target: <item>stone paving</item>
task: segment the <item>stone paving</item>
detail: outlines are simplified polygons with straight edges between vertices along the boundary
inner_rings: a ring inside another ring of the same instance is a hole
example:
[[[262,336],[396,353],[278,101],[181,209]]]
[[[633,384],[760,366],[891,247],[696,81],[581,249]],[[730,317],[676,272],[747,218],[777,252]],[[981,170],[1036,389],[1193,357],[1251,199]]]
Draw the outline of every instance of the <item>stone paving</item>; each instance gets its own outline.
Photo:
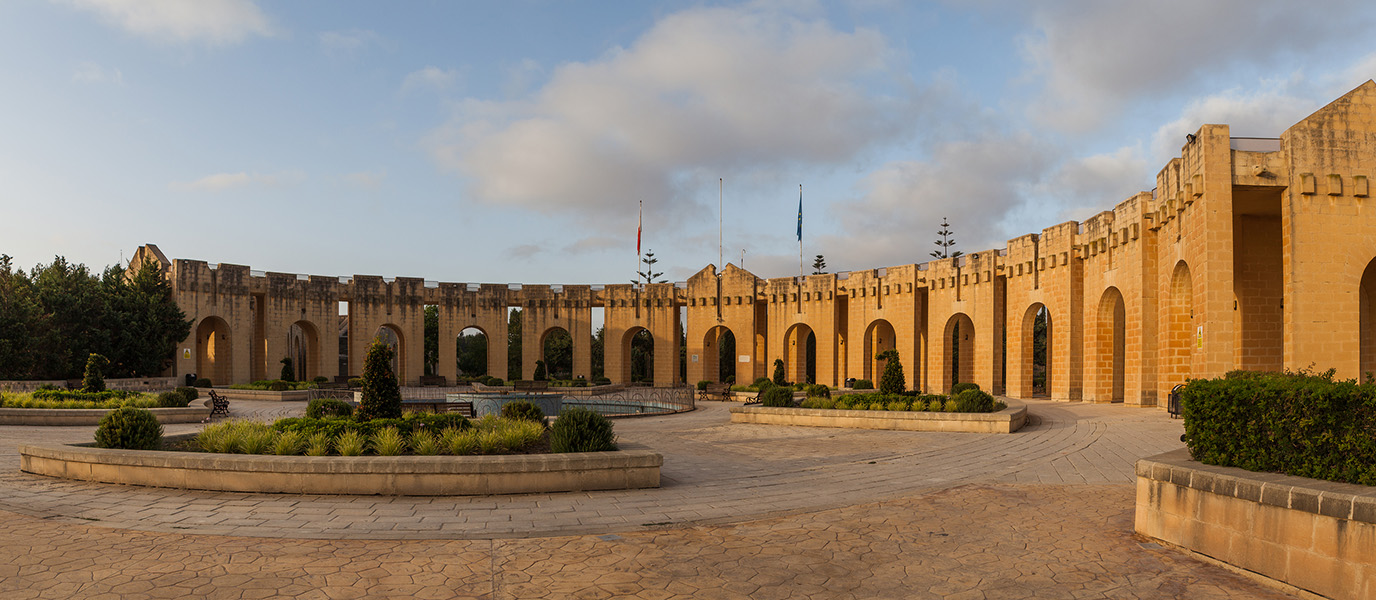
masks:
[[[695,413],[616,421],[620,439],[664,453],[663,488],[653,490],[463,498],[345,497],[214,493],[68,482],[18,473],[14,444],[26,441],[86,441],[91,428],[0,427],[0,594],[0,598],[124,598],[181,596],[239,598],[483,597],[670,598],[1286,598],[1257,584],[1132,536],[1133,460],[1180,446],[1181,425],[1158,411],[1114,406],[1033,402],[1030,427],[1014,435],[862,431],[729,424],[724,403],[703,403]],[[235,402],[235,416],[266,419],[298,412],[301,405]],[[169,433],[194,430],[195,426],[170,426]]]

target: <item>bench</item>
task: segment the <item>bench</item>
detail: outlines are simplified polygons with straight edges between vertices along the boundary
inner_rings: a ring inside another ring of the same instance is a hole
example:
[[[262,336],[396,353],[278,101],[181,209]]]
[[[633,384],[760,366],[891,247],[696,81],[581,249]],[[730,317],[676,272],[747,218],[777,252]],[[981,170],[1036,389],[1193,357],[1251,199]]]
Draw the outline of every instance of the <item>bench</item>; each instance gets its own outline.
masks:
[[[549,381],[518,380],[513,383],[514,391],[523,392],[546,391],[549,389]]]
[[[214,416],[218,415],[229,416],[228,408],[229,406],[229,400],[222,396],[218,395],[215,391],[211,390],[209,394],[212,411],[202,422],[209,422]]]
[[[459,413],[468,418],[475,418],[473,402],[449,402],[445,400],[402,400],[402,406],[403,412]]]
[[[725,399],[730,390],[730,384],[722,383],[708,383],[705,388],[699,391],[699,400],[705,401],[717,397]]]
[[[447,380],[446,376],[440,375],[434,375],[430,376],[421,376],[419,381],[421,386],[435,386],[442,387],[447,386]]]

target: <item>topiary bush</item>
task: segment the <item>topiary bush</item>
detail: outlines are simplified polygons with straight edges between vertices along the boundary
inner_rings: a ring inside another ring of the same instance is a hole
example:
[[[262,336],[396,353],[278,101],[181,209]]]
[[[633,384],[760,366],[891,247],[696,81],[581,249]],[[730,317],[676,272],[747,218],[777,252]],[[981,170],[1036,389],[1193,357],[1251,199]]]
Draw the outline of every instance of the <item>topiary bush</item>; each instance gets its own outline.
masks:
[[[776,385],[781,386],[786,385],[786,374],[784,362],[780,359],[776,359],[773,364],[773,373],[772,382]]]
[[[866,390],[875,389],[872,381],[864,379],[858,379],[853,382],[852,389],[859,390]]]
[[[594,380],[594,385],[602,386],[611,384],[611,380],[606,377],[599,377]]]
[[[696,388],[698,391],[702,391],[706,390],[706,388],[711,382],[707,380],[701,380],[696,383]]]
[[[187,406],[189,402],[184,395],[170,391],[159,393],[156,397],[157,406],[161,408],[178,408]]]
[[[293,385],[287,380],[282,380],[280,379],[271,381],[266,384],[266,389],[269,391],[287,391],[293,389]]]
[[[144,450],[156,450],[161,447],[163,428],[154,415],[147,409],[124,407],[111,412],[101,419],[95,433],[95,444],[101,448]]]
[[[200,388],[208,388],[212,387],[212,381],[207,378],[198,378],[195,383],[195,387]]]
[[[545,361],[537,359],[533,379],[536,381],[547,381],[548,379]]]
[[[184,398],[185,402],[184,406],[188,405],[199,398],[199,393],[196,387],[178,387],[174,389],[174,393],[180,394]]]
[[[356,415],[361,421],[381,418],[401,418],[401,397],[396,377],[392,370],[391,364],[394,357],[394,350],[379,338],[373,341],[366,356],[362,381],[362,399]]]
[[[954,397],[958,394],[967,390],[979,390],[980,388],[978,385],[972,382],[964,382],[960,383],[957,383],[953,385],[950,391],[950,396]]]
[[[91,353],[88,357],[83,378],[82,387],[82,391],[87,392],[104,392],[106,388],[103,377],[103,369],[109,364],[109,360],[101,354]]]
[[[324,376],[317,376],[312,379],[312,383],[321,384],[328,383],[329,379]]]
[[[780,386],[773,386],[759,394],[762,406],[771,407],[792,407],[792,392],[791,388]]]
[[[978,389],[967,389],[957,394],[955,394],[951,397],[956,406],[955,412],[985,413],[994,411],[994,400],[991,395]]]
[[[811,384],[806,387],[806,398],[814,398],[818,397],[827,398],[831,398],[830,389],[828,386],[821,384]]]
[[[551,427],[549,436],[552,453],[613,451],[617,449],[612,423],[605,417],[588,409],[578,408],[571,408],[563,411]]]
[[[899,352],[895,349],[890,349],[876,355],[876,360],[885,360],[886,362],[880,381],[879,390],[881,394],[898,394],[906,390],[906,380],[903,368],[899,359]]]
[[[295,376],[293,364],[293,360],[289,357],[285,357],[279,362],[283,365],[281,370],[279,379],[288,382],[295,381]]]
[[[343,400],[335,398],[318,398],[311,400],[308,404],[306,414],[307,418],[318,419],[335,417],[338,418],[345,418],[352,417],[354,413],[354,407],[349,403]]]
[[[501,416],[508,419],[529,421],[539,423],[543,425],[545,422],[545,416],[542,410],[538,406],[531,402],[522,400],[510,402],[504,405],[501,410]]]

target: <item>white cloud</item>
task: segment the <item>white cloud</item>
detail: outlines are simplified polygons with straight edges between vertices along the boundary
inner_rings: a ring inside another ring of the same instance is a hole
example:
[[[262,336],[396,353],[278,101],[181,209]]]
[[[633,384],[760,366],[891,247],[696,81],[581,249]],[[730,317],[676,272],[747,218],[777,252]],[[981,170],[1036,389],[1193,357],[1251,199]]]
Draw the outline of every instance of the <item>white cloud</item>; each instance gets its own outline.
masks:
[[[252,35],[268,36],[273,34],[273,29],[268,19],[252,0],[60,0],[80,9],[97,13],[106,20],[135,35],[163,42],[204,42],[214,44],[231,44],[240,42]]]
[[[1082,0],[1044,3],[1033,10],[1034,31],[1023,39],[1023,50],[1030,67],[1025,78],[1041,85],[1040,96],[1031,104],[1031,113],[1051,126],[1068,131],[1083,132],[1117,116],[1126,104],[1137,98],[1191,89],[1202,83],[1217,85],[1220,76],[1243,64],[1254,69],[1291,55],[1313,52],[1344,40],[1361,39],[1371,21],[1370,11],[1360,10],[1360,2],[1336,2],[1316,11],[1312,5],[1281,0],[1162,0],[1154,2],[1111,2]]]
[[[378,34],[370,30],[356,29],[320,32],[318,38],[321,48],[325,53],[336,56],[349,55],[359,51],[370,45],[380,45],[384,43],[384,39]]]
[[[1010,213],[1004,221],[1009,231],[1015,235],[1038,232],[1044,228],[1070,220],[1080,221],[1100,212],[1108,210],[1139,191],[1150,188],[1152,184],[1150,169],[1161,165],[1150,165],[1137,146],[1126,146],[1112,152],[1067,160],[1054,169],[1036,187],[1032,195],[1041,202],[1031,202]]]
[[[1186,134],[1193,133],[1203,124],[1228,124],[1233,137],[1277,137],[1286,129],[1333,99],[1329,97],[1316,98],[1311,87],[1301,78],[1286,81],[1264,82],[1256,88],[1245,91],[1229,90],[1197,99],[1187,105],[1180,117],[1159,127],[1152,138],[1153,157],[1161,166],[1172,157],[1179,156]]]
[[[87,61],[78,66],[71,78],[72,82],[94,84],[108,83],[123,86],[124,82],[121,70],[117,68],[111,68],[107,69],[95,62]]]
[[[212,174],[190,182],[173,182],[168,185],[170,190],[185,192],[218,192],[253,186],[270,187],[279,187],[297,184],[305,179],[304,173],[288,171],[273,175],[253,174],[245,172]]]
[[[459,80],[459,72],[454,69],[445,70],[434,66],[428,66],[420,70],[410,73],[404,78],[401,89],[405,92],[420,88],[449,89]]]
[[[388,176],[386,169],[381,169],[377,171],[362,171],[347,174],[342,177],[347,183],[361,188],[372,189],[378,189]]]
[[[869,30],[837,31],[824,23],[755,7],[686,10],[663,18],[628,48],[613,49],[597,60],[564,64],[556,69],[543,87],[529,97],[508,101],[464,100],[451,120],[431,136],[429,143],[437,162],[466,176],[473,197],[485,202],[551,212],[568,212],[605,227],[607,218],[633,219],[624,209],[640,199],[656,200],[670,213],[684,214],[695,183],[771,167],[843,164],[871,150],[910,137],[917,126],[918,95],[889,62],[890,50],[884,37]]]

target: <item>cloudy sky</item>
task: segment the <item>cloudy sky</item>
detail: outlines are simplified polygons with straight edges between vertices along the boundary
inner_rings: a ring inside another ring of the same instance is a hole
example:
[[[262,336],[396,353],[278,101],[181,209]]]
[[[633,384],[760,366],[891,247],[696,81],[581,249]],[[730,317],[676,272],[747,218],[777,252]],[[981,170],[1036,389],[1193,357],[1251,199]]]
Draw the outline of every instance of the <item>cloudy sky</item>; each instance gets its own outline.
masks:
[[[1365,3],[1240,0],[929,2],[854,0],[847,2],[386,2],[210,0],[10,0],[0,6],[0,251],[25,268],[61,255],[99,269],[151,241],[172,257],[247,264],[257,269],[328,275],[370,274],[462,282],[619,283],[634,277],[637,206],[644,204],[644,248],[653,249],[668,280],[682,280],[717,259],[720,217],[727,260],[769,278],[797,273],[796,211],[803,185],[805,255],[825,254],[830,270],[852,270],[925,261],[942,217],[949,218],[961,251],[1002,247],[1007,239],[1067,220],[1081,220],[1153,185],[1154,175],[1201,123],[1229,123],[1235,136],[1269,137],[1376,74],[1375,6]]]

